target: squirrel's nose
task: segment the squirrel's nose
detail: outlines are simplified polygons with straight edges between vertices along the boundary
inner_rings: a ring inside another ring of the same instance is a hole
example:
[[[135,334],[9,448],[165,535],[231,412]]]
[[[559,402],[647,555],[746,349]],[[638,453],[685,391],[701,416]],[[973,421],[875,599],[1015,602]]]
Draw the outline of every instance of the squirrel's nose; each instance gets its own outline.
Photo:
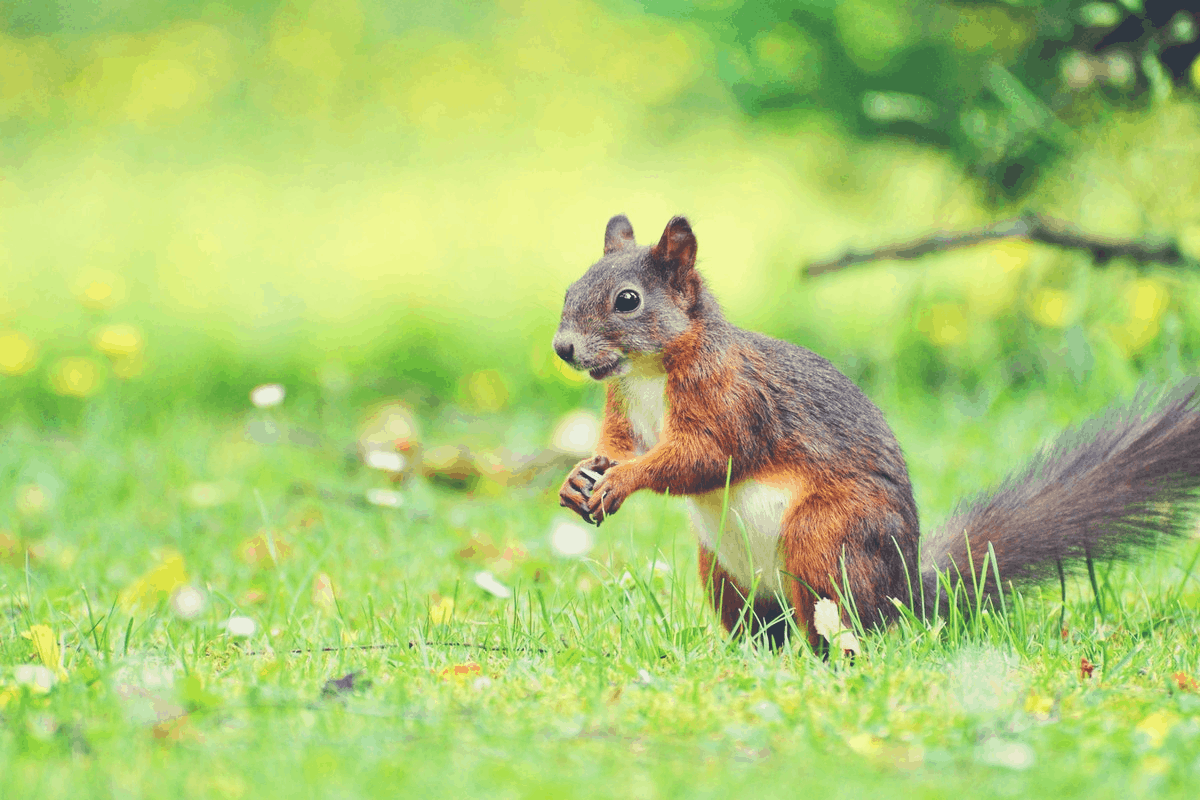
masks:
[[[560,358],[569,364],[572,364],[574,359],[574,344],[566,337],[560,335],[555,337],[553,344],[554,350]]]

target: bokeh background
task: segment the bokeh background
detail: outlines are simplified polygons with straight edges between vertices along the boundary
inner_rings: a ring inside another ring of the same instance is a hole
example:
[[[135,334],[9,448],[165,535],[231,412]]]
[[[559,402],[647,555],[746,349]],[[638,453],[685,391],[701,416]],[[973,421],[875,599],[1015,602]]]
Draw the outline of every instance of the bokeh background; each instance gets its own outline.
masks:
[[[1147,379],[1163,381],[1191,373],[1200,339],[1200,300],[1194,268],[1091,262],[1087,254],[1007,241],[906,263],[880,263],[806,279],[801,267],[812,259],[1037,210],[1101,235],[1172,239],[1193,259],[1200,255],[1200,74],[1196,12],[1183,2],[820,0],[386,2],[382,0],[6,0],[0,11],[0,422],[56,429],[84,425],[96,415],[152,429],[169,409],[222,413],[246,408],[251,386],[279,381],[296,404],[332,403],[350,413],[398,397],[434,421],[461,415],[531,418],[529,437],[545,436],[537,421],[598,400],[598,390],[557,367],[549,346],[565,286],[599,255],[604,223],[614,212],[628,213],[642,242],[654,239],[674,213],[688,214],[699,236],[701,268],[736,322],[802,343],[828,356],[902,419],[940,407],[978,416],[1004,399],[1065,392],[1096,404]],[[905,410],[915,396],[940,398],[919,413]]]

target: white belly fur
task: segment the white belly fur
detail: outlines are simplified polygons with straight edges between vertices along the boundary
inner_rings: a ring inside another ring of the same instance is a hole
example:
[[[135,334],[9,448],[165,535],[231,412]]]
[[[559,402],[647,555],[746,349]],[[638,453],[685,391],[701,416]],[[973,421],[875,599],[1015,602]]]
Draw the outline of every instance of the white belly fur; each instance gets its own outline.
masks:
[[[778,552],[782,519],[790,499],[788,491],[750,480],[730,487],[728,508],[726,512],[724,532],[719,532],[725,488],[688,498],[689,511],[698,539],[708,549],[717,553],[719,563],[748,591],[754,590],[756,596],[772,597],[783,594],[783,578]]]
[[[701,543],[710,550],[715,551],[722,566],[748,591],[753,587],[757,595],[773,597],[784,592],[778,550],[782,518],[790,501],[787,491],[750,480],[730,487],[724,534],[719,532],[725,488],[687,498],[693,526]],[[655,444],[662,432],[667,406],[665,394],[666,377],[658,363],[637,364],[630,373],[620,378],[628,417],[635,436],[640,440],[639,455]]]

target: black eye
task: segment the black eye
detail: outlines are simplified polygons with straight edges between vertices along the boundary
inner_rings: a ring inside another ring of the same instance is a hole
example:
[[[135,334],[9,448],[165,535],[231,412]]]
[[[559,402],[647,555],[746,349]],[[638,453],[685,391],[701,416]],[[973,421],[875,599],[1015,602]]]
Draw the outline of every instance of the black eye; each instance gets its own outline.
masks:
[[[620,291],[616,298],[614,306],[616,311],[628,313],[634,311],[640,306],[641,300],[639,295],[636,291],[629,289]]]

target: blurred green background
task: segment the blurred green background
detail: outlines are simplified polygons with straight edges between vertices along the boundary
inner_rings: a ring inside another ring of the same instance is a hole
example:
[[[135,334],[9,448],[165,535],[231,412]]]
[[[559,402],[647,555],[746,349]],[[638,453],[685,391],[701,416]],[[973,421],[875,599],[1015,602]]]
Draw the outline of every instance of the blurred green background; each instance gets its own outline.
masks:
[[[642,242],[652,240],[674,213],[689,214],[699,237],[701,268],[735,322],[802,343],[828,356],[894,412],[916,394],[960,396],[972,415],[1004,397],[1046,390],[1107,399],[1137,384],[1191,373],[1200,339],[1200,294],[1193,271],[1115,262],[1098,268],[1083,254],[1011,242],[805,279],[800,268],[809,260],[1037,209],[1103,235],[1174,238],[1192,258],[1200,255],[1200,130],[1196,14],[1180,2],[919,2],[907,0],[438,2],[396,3],[383,0],[6,0],[0,11],[0,418],[68,428],[101,411],[130,425],[153,425],[165,408],[243,409],[251,386],[278,380],[302,403],[338,402],[351,409],[394,396],[431,411],[554,413],[597,400],[597,391],[557,368],[549,346],[565,286],[599,255],[603,226],[611,213],[628,213]]]

